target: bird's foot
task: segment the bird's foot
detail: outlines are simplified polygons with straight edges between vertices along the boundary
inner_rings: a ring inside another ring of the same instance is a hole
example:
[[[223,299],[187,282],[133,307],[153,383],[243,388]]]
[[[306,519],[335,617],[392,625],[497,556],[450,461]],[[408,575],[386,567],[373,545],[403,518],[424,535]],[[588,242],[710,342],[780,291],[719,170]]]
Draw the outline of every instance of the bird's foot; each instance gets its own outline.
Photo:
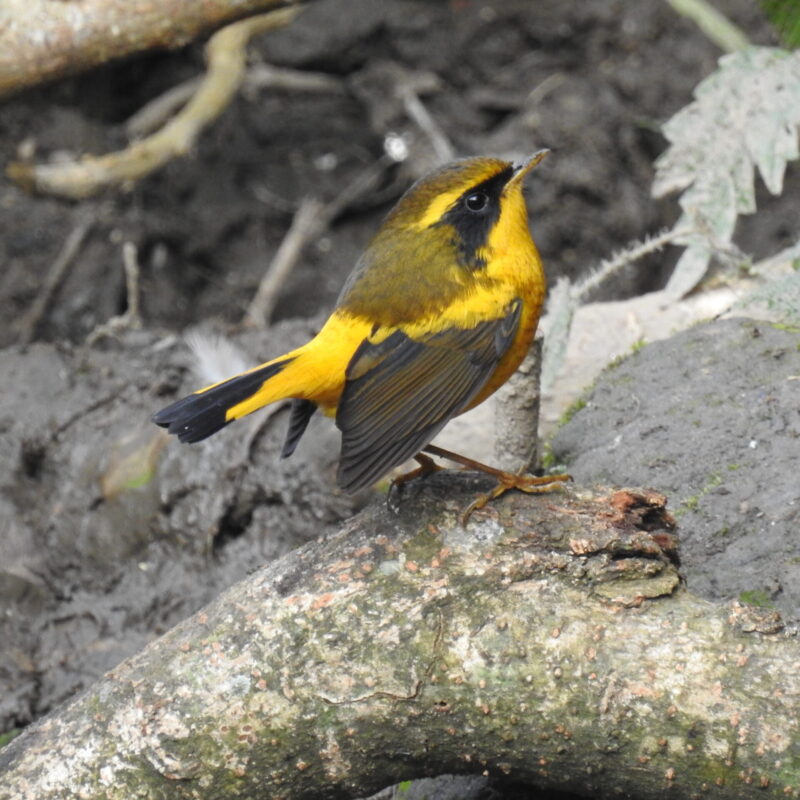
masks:
[[[506,472],[498,476],[499,480],[497,484],[490,492],[479,495],[463,510],[459,518],[460,522],[464,527],[473,512],[484,507],[493,500],[501,496],[510,489],[514,489],[532,494],[546,493],[563,487],[566,482],[572,481],[572,477],[568,474],[558,474],[540,477],[527,474],[518,474]]]
[[[431,458],[421,453],[413,456],[420,466],[406,473],[400,475],[394,478],[391,483],[387,495],[387,506],[395,513],[399,513],[399,497],[405,484],[417,478],[426,476],[444,469]]]
[[[490,492],[480,495],[461,512],[459,519],[464,527],[473,512],[484,507],[493,500],[501,496],[510,489],[514,489],[533,494],[549,492],[563,487],[566,482],[572,481],[572,477],[568,474],[559,474],[544,476],[536,476],[525,473],[518,474],[498,469],[453,452],[445,450],[433,445],[428,445],[424,449],[428,452],[450,460],[462,465],[466,469],[480,471],[491,475],[498,479],[498,483]]]

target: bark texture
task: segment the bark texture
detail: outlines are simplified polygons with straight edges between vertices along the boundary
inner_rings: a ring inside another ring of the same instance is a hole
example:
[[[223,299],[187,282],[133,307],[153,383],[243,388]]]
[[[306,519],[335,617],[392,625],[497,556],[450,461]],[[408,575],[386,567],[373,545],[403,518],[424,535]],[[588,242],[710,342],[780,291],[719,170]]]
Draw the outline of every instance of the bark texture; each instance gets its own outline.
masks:
[[[3,0],[0,10],[0,97],[56,78],[86,70],[112,60],[152,49],[181,47],[198,36],[240,18],[280,6],[297,4],[297,0],[168,0],[91,0],[60,2],[51,0]]]
[[[0,753],[1,800],[124,798],[329,798],[361,796],[398,780],[437,773],[484,772],[595,796],[742,798],[797,796],[800,785],[798,716],[800,645],[782,630],[776,615],[745,607],[714,605],[684,591],[674,562],[675,540],[661,494],[629,489],[603,495],[575,490],[543,497],[507,496],[463,529],[454,520],[469,496],[464,490],[468,477],[450,474],[407,488],[399,514],[376,506],[350,521],[336,534],[302,548],[259,571],[115,670],[64,709],[25,732]]]
[[[537,466],[538,456],[537,448],[539,439],[540,381],[542,358],[542,337],[537,337],[532,344],[529,351],[517,370],[501,388],[495,398],[495,463],[502,468],[514,472],[526,472]]]

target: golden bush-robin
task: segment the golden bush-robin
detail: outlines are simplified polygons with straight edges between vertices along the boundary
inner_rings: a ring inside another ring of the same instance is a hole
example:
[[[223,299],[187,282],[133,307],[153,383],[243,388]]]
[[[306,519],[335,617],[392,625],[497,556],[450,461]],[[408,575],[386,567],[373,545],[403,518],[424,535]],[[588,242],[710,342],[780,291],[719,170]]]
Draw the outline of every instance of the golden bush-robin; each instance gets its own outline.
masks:
[[[491,497],[511,488],[540,492],[569,476],[538,477],[505,473],[429,444],[449,420],[482,402],[509,378],[526,354],[534,336],[545,293],[545,279],[541,261],[529,231],[522,181],[547,153],[545,149],[517,165],[496,158],[476,157],[450,163],[416,182],[391,210],[345,283],[332,314],[317,335],[305,345],[243,373],[195,392],[158,412],[152,419],[184,442],[199,442],[237,419],[276,401],[293,398],[291,415],[282,457],[290,456],[317,408],[334,419],[343,436],[337,478],[339,486],[349,494],[371,484],[413,456],[423,465],[414,474],[437,468],[423,451],[453,459],[463,465],[488,471],[500,480]]]

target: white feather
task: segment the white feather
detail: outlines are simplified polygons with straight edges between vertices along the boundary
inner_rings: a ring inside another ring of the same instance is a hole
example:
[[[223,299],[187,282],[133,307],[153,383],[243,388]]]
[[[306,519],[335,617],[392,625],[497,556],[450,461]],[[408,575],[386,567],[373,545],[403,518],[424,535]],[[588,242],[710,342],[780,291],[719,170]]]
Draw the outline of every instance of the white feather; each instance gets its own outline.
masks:
[[[195,359],[194,370],[201,382],[208,384],[216,383],[246,370],[253,366],[247,356],[229,339],[220,335],[195,330],[190,332],[185,336],[185,340]]]

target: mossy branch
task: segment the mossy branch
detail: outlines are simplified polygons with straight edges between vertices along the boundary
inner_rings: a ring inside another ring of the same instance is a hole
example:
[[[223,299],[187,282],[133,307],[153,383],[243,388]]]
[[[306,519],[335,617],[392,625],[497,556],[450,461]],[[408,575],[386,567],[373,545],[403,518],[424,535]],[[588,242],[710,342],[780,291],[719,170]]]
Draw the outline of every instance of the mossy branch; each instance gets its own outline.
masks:
[[[462,530],[455,521],[469,477],[446,474],[408,488],[398,516],[379,505],[332,534],[262,569],[113,671],[77,700],[23,733],[0,753],[1,800],[233,797],[329,798],[361,796],[399,780],[443,772],[486,772],[544,788],[570,789],[589,796],[698,797],[741,798],[758,786],[760,798],[793,797],[800,791],[800,742],[797,737],[800,643],[781,632],[776,616],[742,606],[723,607],[698,599],[681,587],[673,560],[675,543],[663,497],[653,492],[573,493],[546,497],[508,496]]]

